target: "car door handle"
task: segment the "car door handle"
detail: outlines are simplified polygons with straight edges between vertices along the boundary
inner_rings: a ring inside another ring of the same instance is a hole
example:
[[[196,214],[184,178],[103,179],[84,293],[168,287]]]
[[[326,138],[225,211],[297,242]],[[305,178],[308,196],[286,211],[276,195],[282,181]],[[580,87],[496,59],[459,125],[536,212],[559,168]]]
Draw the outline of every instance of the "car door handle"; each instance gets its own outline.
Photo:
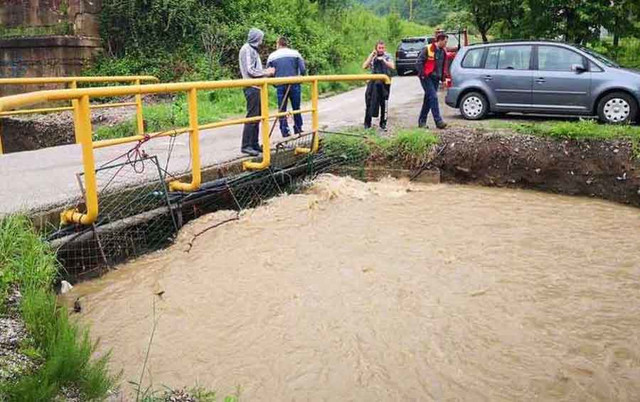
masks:
[[[541,77],[537,79],[536,78],[536,83],[544,83],[546,82],[545,78]]]
[[[493,79],[491,75],[486,75],[484,78],[485,81],[492,81],[492,79]]]

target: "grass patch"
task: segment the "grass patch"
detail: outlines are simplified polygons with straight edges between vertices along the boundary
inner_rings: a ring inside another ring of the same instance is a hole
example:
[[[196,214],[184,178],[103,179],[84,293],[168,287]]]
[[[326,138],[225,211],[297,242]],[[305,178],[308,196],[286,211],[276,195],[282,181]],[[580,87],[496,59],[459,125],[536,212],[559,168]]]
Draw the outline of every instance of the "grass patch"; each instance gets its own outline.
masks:
[[[39,356],[43,359],[43,364],[33,373],[22,378],[16,383],[2,385],[0,392],[10,401],[48,401],[56,397],[62,387],[69,386],[77,388],[88,401],[103,398],[116,381],[108,374],[107,367],[108,355],[92,360],[92,356],[96,349],[96,344],[92,343],[88,333],[70,320],[67,310],[58,306],[52,286],[58,271],[58,264],[54,253],[36,234],[30,221],[25,216],[11,216],[0,220],[0,268],[6,293],[6,286],[13,284],[18,286],[22,294],[20,312],[27,328],[33,339],[33,345],[29,345],[31,354]]]
[[[342,134],[330,134],[323,138],[323,151],[330,156],[342,158],[347,164],[354,165],[369,162],[380,162],[408,169],[415,169],[427,163],[431,158],[431,150],[439,141],[438,137],[426,130],[420,129],[407,129],[401,130],[389,137],[382,137],[373,131],[364,131]]]

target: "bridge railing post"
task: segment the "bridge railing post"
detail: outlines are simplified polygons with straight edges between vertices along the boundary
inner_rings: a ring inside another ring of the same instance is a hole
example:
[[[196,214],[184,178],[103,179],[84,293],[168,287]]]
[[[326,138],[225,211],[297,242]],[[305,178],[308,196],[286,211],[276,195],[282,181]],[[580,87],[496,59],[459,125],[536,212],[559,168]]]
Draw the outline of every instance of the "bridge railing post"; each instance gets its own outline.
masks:
[[[187,100],[189,113],[189,128],[192,172],[192,181],[189,183],[184,183],[177,181],[172,181],[169,185],[171,191],[195,191],[201,186],[201,166],[200,153],[198,113],[197,92],[197,88],[190,88],[188,92]]]
[[[80,139],[78,131],[78,113],[79,109],[78,104],[79,101],[76,99],[72,99],[71,103],[73,108],[73,115],[74,127],[75,143],[78,144],[80,143]],[[77,83],[75,80],[68,83],[70,84],[68,85],[69,89],[77,89]]]
[[[98,203],[97,184],[95,168],[95,162],[92,141],[92,131],[89,96],[84,94],[79,100],[75,100],[74,114],[77,118],[75,125],[77,134],[82,151],[82,155],[85,184],[85,193],[86,213],[81,213],[76,210],[70,210],[64,211],[61,215],[61,220],[63,224],[76,223],[87,225],[94,223],[98,216]]]
[[[312,108],[312,126],[313,138],[312,142],[311,153],[317,152],[319,147],[319,83],[317,79],[312,82],[311,94]]]
[[[144,124],[143,113],[142,96],[139,92],[135,97],[136,109],[137,135],[144,135]],[[141,82],[141,79],[136,79],[134,82],[135,85],[140,86]]]

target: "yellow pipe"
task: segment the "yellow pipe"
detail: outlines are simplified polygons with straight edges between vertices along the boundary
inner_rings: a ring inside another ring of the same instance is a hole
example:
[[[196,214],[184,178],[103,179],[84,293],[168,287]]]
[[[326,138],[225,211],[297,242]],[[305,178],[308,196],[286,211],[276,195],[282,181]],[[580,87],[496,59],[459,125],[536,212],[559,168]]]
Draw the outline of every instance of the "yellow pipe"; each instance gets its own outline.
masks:
[[[261,106],[261,119],[262,149],[262,158],[261,162],[257,162],[247,161],[243,162],[243,169],[253,169],[260,170],[269,167],[270,163],[270,138],[269,109],[268,87],[268,83],[264,82],[261,86],[260,92]]]
[[[312,122],[313,140],[312,151],[313,153],[317,152],[319,145],[319,85],[317,80],[312,83],[312,89],[311,93],[312,101],[312,110],[313,108],[312,117]]]
[[[311,86],[312,118],[312,133],[313,135],[311,148],[302,147],[298,147],[294,150],[296,154],[305,154],[316,153],[319,147],[319,91],[318,80],[312,82]]]
[[[85,186],[85,193],[86,213],[80,213],[77,209],[67,210],[61,213],[61,221],[63,224],[76,223],[87,225],[94,223],[98,216],[98,201],[97,186],[94,155],[92,145],[92,129],[90,115],[90,108],[89,97],[85,95],[78,100],[77,113],[78,119],[76,123],[76,131],[82,150]]]
[[[79,125],[78,122],[79,118],[78,113],[79,109],[78,104],[78,100],[76,99],[72,99],[73,119],[74,123],[74,127],[75,143],[77,144],[80,142],[79,137],[78,129]],[[77,89],[77,82],[72,80],[69,84],[70,89]]]
[[[183,134],[189,132],[190,128],[178,128],[176,129],[163,131],[152,133],[145,135],[136,135],[128,137],[95,141],[93,145],[94,149],[140,141],[146,138],[158,138]],[[243,118],[228,120],[200,125],[198,130],[204,130],[217,128],[241,124],[259,121],[263,119],[260,115],[256,117]]]
[[[188,93],[188,101],[190,130],[190,145],[192,160],[192,181],[189,183],[182,183],[178,181],[172,181],[170,184],[170,191],[183,191],[188,192],[197,190],[200,186],[201,182],[201,172],[199,148],[199,128],[198,121],[197,98],[197,89],[191,89]]]
[[[71,84],[72,82],[81,83],[104,83],[127,82],[132,82],[136,80],[145,81],[159,82],[159,79],[153,76],[140,75],[142,76],[117,76],[75,77],[41,77],[19,78],[0,78],[0,85],[27,85],[50,84]]]
[[[283,117],[291,115],[301,114],[312,113],[314,109],[304,109],[302,110],[295,110],[283,112],[276,113],[270,115],[270,118]]]
[[[142,104],[142,97],[140,94],[136,94],[135,97],[136,111],[137,127],[137,131],[138,135],[143,135],[144,133],[143,107]],[[135,85],[140,86],[141,82],[139,78],[135,81]]]
[[[69,111],[74,110],[73,105],[68,107],[43,108],[37,109],[33,109],[21,110],[5,112],[0,112],[0,116],[10,116],[30,114],[38,114],[54,112]],[[137,104],[134,102],[125,102],[123,103],[111,103],[103,104],[91,105],[90,109],[101,109],[123,107],[130,106],[134,106]]]
[[[0,154],[1,156],[4,152],[3,150],[2,139],[2,119],[0,119]]]
[[[69,100],[86,95],[93,97],[108,97],[141,94],[171,93],[188,91],[192,89],[201,90],[209,90],[231,88],[242,88],[251,86],[272,85],[278,85],[302,83],[331,81],[356,81],[377,80],[390,83],[390,77],[380,74],[359,74],[353,75],[306,76],[241,80],[208,81],[202,82],[187,82],[163,84],[151,84],[136,86],[121,86],[86,88],[71,90],[65,89],[41,91],[9,96],[0,98],[0,110],[8,110],[25,105],[47,101]]]
[[[99,109],[114,108],[131,106],[135,106],[137,104],[134,102],[123,102],[121,103],[111,103],[101,104],[91,105],[91,109]]]
[[[11,116],[29,114],[37,114],[55,112],[65,111],[69,111],[74,109],[71,105],[66,107],[45,108],[35,109],[31,109],[14,111],[4,112],[0,112],[0,116]]]

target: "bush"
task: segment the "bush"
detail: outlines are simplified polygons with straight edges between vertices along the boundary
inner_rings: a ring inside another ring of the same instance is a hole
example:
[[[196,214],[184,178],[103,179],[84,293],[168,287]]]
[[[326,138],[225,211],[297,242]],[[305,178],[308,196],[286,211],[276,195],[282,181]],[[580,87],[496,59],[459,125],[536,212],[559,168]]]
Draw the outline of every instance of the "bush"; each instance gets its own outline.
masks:
[[[276,37],[286,34],[293,46],[306,58],[309,74],[325,74],[362,71],[359,65],[379,39],[389,41],[390,50],[395,47],[395,43],[402,35],[423,35],[433,32],[433,29],[400,20],[396,15],[386,19],[375,15],[361,6],[353,6],[349,8],[325,7],[309,0],[239,0],[231,2],[186,0],[170,0],[162,2],[142,2],[135,0],[104,0],[101,16],[101,34],[107,50],[88,73],[97,75],[152,74],[164,81],[233,78],[238,77],[237,52],[245,41],[248,30],[254,25],[266,32],[263,61],[270,50],[274,50]]]

